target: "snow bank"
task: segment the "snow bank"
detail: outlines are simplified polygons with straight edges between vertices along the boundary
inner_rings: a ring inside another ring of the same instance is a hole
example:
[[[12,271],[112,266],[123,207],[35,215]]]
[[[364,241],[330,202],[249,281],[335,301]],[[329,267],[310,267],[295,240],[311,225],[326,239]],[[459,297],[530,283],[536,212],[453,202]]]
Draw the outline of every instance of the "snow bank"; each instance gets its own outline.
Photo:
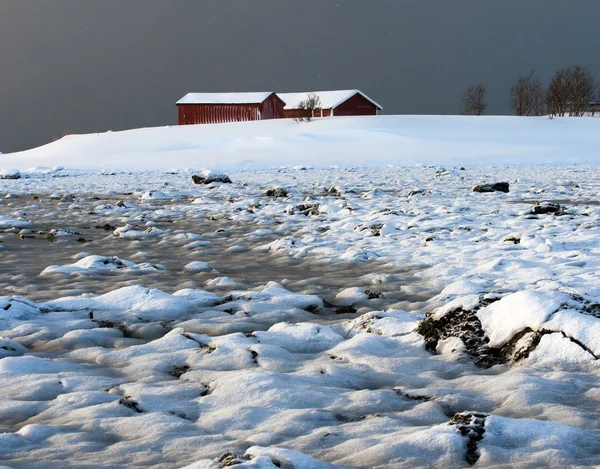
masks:
[[[70,169],[103,171],[108,169],[141,170],[174,168],[209,168],[221,170],[265,169],[284,165],[320,168],[332,165],[349,166],[371,166],[429,164],[469,164],[512,163],[524,164],[590,162],[600,161],[597,149],[600,144],[600,121],[596,119],[542,118],[447,116],[372,116],[368,117],[344,117],[316,119],[309,123],[300,123],[287,119],[239,123],[151,128],[96,134],[67,136],[57,141],[35,149],[4,155],[0,158],[0,168],[17,167],[24,168],[62,166]]]

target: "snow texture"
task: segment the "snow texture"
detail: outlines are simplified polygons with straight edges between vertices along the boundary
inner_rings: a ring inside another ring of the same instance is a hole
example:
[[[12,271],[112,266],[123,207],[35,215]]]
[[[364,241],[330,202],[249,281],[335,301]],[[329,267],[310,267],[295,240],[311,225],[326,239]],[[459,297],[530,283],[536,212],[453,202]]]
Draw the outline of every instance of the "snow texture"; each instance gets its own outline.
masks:
[[[49,467],[88,468],[313,468],[548,467],[600,467],[600,282],[599,121],[595,119],[480,118],[441,116],[385,116],[374,118],[319,119],[309,123],[287,121],[148,129],[69,137],[41,148],[0,157],[2,168],[20,167],[22,178],[2,180],[0,206],[0,466],[37,469]],[[229,172],[232,184],[193,184],[191,176],[203,168]],[[506,181],[510,192],[473,193],[474,186]],[[287,197],[266,196],[270,188],[286,189]]]

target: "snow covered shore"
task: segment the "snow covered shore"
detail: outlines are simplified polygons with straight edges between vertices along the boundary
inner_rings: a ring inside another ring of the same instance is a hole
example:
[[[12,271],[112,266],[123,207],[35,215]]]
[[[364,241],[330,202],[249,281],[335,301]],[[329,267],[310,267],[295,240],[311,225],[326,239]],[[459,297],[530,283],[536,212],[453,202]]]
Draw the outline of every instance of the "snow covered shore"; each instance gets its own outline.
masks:
[[[0,182],[5,199],[0,199],[0,383],[0,464],[21,468],[112,466],[203,469],[224,467],[283,468],[592,467],[600,466],[600,249],[600,166],[594,165],[597,134],[587,120],[411,118],[410,134],[429,136],[414,146],[400,146],[401,117],[390,117],[395,132],[390,136],[382,130],[388,120],[349,119],[360,143],[350,144],[351,130],[342,131],[336,122],[268,123],[280,127],[274,140],[251,143],[251,129],[243,139],[237,126],[209,131],[201,128],[144,130],[103,135],[101,149],[94,150],[91,136],[70,138],[20,156],[32,165],[8,162],[25,177]],[[177,156],[171,135],[215,142],[234,128],[225,145],[212,147],[221,167],[236,166],[229,183],[193,184],[193,170],[100,171],[102,164],[115,164],[137,144],[150,165],[208,167],[209,148]],[[439,146],[440,156],[458,164],[385,166],[400,155],[409,159]],[[313,149],[315,167],[328,166],[347,150],[349,168],[294,169],[304,145]],[[286,165],[286,169],[247,170],[229,146],[238,137],[244,142],[248,167]],[[473,192],[474,186],[507,182],[509,191]],[[378,156],[357,167],[363,142]],[[28,166],[65,166],[64,170],[27,172]],[[340,150],[329,159],[314,154],[329,145]],[[562,156],[565,161],[575,154],[578,164],[549,164]],[[433,123],[445,122],[444,130],[431,134]],[[317,130],[298,135],[291,127]],[[270,144],[265,162],[257,157]],[[484,165],[475,155],[490,157]]]

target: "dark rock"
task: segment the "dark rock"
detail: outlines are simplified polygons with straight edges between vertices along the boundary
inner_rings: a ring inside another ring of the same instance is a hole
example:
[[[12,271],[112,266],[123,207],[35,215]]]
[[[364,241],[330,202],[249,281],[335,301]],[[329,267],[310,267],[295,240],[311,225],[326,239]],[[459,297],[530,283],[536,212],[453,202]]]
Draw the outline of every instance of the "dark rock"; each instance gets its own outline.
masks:
[[[273,197],[288,197],[289,194],[287,190],[283,188],[278,187],[271,189],[267,190],[266,195],[266,196]]]
[[[138,413],[142,413],[144,412],[141,408],[140,410],[138,403],[135,401],[126,396],[126,397],[119,399],[118,403],[124,406],[133,410]]]
[[[104,320],[93,319],[93,312],[90,312],[92,321],[93,322],[97,324],[99,328],[113,328],[118,330],[122,332],[125,338],[126,336],[127,338],[127,332],[125,327],[123,323],[114,321]]]
[[[480,456],[477,446],[479,441],[481,441],[485,432],[485,421],[487,417],[487,414],[474,412],[461,412],[454,415],[449,424],[454,425],[461,434],[467,438],[467,451],[465,457],[466,461],[471,465],[476,463]]]
[[[489,368],[497,364],[506,363],[509,359],[507,351],[503,349],[492,349],[487,346],[489,340],[485,335],[481,323],[476,314],[478,309],[486,304],[482,302],[475,311],[466,311],[462,309],[458,309],[445,314],[440,320],[434,320],[430,313],[417,327],[417,332],[425,338],[426,344],[426,349],[435,352],[439,341],[452,337],[459,337],[465,345],[467,354],[473,358],[475,364],[483,368]]]
[[[182,366],[178,366],[174,365],[172,370],[169,374],[177,378],[178,378],[190,370],[190,367],[186,365]]]
[[[531,213],[536,214],[545,214],[549,213],[558,214],[562,212],[560,204],[551,202],[542,202],[534,205],[531,209]]]
[[[302,204],[295,206],[290,209],[286,210],[287,213],[293,215],[298,214],[302,214],[306,216],[312,216],[319,215],[319,211],[320,203],[315,203],[311,204],[305,203],[307,204]]]
[[[202,176],[196,175],[192,175],[192,181],[196,184],[209,184],[217,182],[222,183],[232,183],[231,179],[225,174],[206,172]]]
[[[244,456],[240,456],[230,452],[226,452],[214,461],[220,463],[219,467],[223,468],[225,467],[229,467],[242,464],[249,461],[249,458]]]
[[[480,321],[477,316],[477,311],[481,308],[490,304],[495,300],[484,299],[472,312],[459,309],[449,312],[437,321],[433,319],[431,313],[427,314],[426,318],[420,322],[416,331],[424,337],[426,344],[426,349],[435,352],[439,341],[452,337],[459,337],[465,345],[467,354],[473,359],[474,364],[482,368],[488,368],[500,364],[515,363],[528,358],[530,354],[538,345],[543,335],[559,333],[572,342],[579,346],[593,357],[599,359],[590,348],[576,339],[569,336],[562,331],[541,329],[537,330],[526,328],[519,332],[501,347],[488,347],[489,339],[485,334]],[[573,294],[572,299],[560,307],[564,309],[576,309],[582,314],[588,314],[600,318],[600,305]]]
[[[509,182],[498,182],[494,183],[479,185],[474,187],[473,190],[475,192],[485,193],[496,192],[500,192],[509,193]]]
[[[336,314],[355,314],[357,311],[354,307],[350,306],[340,306],[342,307],[337,307],[335,308]]]
[[[365,290],[365,294],[367,294],[369,300],[374,299],[384,298],[384,297],[383,293],[369,290]]]
[[[20,179],[21,177],[20,171],[16,170],[3,170],[1,171],[0,172],[0,179],[9,179],[13,180]]]
[[[419,395],[411,394],[403,392],[401,388],[393,388],[397,395],[401,396],[407,399],[412,400],[424,402],[431,400],[430,396]]]
[[[406,196],[408,198],[412,197],[416,195],[424,195],[426,194],[426,190],[422,189],[413,189],[409,191]]]

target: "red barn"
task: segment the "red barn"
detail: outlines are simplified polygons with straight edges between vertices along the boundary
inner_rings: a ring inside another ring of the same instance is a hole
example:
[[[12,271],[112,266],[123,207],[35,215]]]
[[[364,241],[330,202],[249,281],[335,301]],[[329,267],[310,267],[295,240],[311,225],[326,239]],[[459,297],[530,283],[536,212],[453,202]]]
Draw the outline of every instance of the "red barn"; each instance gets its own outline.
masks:
[[[336,91],[304,92],[302,93],[278,93],[278,95],[286,104],[284,110],[284,118],[291,118],[302,117],[302,112],[300,109],[300,103],[305,100],[309,94],[313,93],[319,97],[321,105],[315,112],[314,117],[349,116],[377,115],[384,108],[359,90],[338,90]]]
[[[273,92],[261,92],[257,93],[189,93],[177,102],[179,125],[236,122],[282,118],[285,102]]]

